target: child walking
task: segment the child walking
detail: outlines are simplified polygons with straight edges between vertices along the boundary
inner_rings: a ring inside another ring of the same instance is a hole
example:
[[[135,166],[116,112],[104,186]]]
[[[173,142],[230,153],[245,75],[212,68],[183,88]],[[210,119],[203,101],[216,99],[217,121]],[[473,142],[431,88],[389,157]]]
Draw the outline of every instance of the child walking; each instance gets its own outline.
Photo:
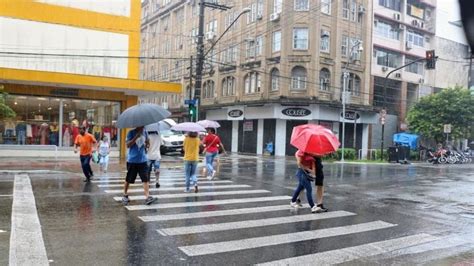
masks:
[[[194,192],[197,193],[198,191],[198,186],[196,172],[197,166],[199,159],[199,149],[200,141],[198,137],[198,132],[188,132],[187,136],[186,136],[183,144],[184,154],[185,177],[186,187],[185,192],[190,192],[190,186],[192,181],[194,188]]]
[[[312,194],[312,190],[311,181],[313,181],[316,174],[316,169],[315,160],[313,156],[298,150],[295,155],[297,162],[298,169],[296,175],[299,181],[298,185],[293,195],[290,205],[295,208],[301,207],[302,206],[298,198],[300,193],[304,190],[306,190],[306,194],[307,200],[311,208],[311,212],[314,213],[317,211],[317,207],[314,203]]]
[[[98,146],[99,156],[100,156],[99,163],[100,171],[104,172],[102,173],[107,173],[108,166],[109,160],[110,148],[110,144],[108,141],[108,140],[107,136],[103,136]]]

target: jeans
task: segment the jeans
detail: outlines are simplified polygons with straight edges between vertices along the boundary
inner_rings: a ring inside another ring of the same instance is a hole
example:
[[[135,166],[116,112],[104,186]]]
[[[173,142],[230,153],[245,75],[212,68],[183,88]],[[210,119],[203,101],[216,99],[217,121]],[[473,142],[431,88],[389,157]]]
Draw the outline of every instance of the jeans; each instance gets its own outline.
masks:
[[[185,174],[186,190],[189,190],[192,181],[195,186],[197,185],[197,177],[196,173],[197,167],[197,161],[185,161]]]
[[[90,155],[81,155],[80,158],[82,169],[84,174],[87,179],[90,179],[93,173],[90,164],[90,160],[91,162],[92,156]]]
[[[304,189],[306,190],[306,194],[309,205],[312,207],[314,206],[314,203],[312,195],[312,188],[311,183],[307,177],[305,175],[303,170],[299,169],[298,170],[296,176],[298,177],[299,181],[299,183],[294,193],[291,201],[295,203],[301,191]]]
[[[26,143],[26,131],[20,130],[19,132],[18,130],[17,139],[17,143],[21,145],[25,145]]]
[[[213,153],[207,152],[206,155],[206,159],[207,173],[208,176],[211,176],[214,170],[213,166],[213,162],[218,153],[218,152]]]

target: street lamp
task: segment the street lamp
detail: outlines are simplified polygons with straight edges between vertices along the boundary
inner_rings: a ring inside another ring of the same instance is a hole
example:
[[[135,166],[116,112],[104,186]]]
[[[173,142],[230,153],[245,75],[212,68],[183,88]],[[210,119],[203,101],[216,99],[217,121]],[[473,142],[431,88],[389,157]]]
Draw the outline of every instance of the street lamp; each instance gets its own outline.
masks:
[[[341,158],[341,162],[344,162],[345,137],[345,119],[346,115],[347,87],[348,83],[347,80],[349,77],[349,72],[347,72],[347,69],[350,61],[354,61],[352,57],[354,48],[358,47],[358,51],[359,53],[363,51],[363,47],[361,46],[362,42],[360,40],[356,40],[352,46],[349,53],[350,58],[349,59],[346,63],[343,72],[343,76],[342,101],[343,112],[342,119],[343,117],[342,126],[342,145],[341,149],[342,151]]]
[[[204,30],[204,8],[206,3],[202,0],[201,0],[200,4],[199,19],[199,28],[197,50],[197,61],[196,72],[195,91],[194,95],[195,101],[196,106],[197,104],[197,109],[196,120],[199,119],[199,110],[201,91],[203,71],[204,59],[212,50],[218,42],[230,29],[242,15],[251,11],[251,9],[247,7],[248,8],[243,8],[239,14],[225,30],[219,37],[216,41],[212,43],[211,47],[209,48],[207,52],[204,52],[204,44],[203,40]],[[212,4],[211,3],[212,7],[217,6]]]

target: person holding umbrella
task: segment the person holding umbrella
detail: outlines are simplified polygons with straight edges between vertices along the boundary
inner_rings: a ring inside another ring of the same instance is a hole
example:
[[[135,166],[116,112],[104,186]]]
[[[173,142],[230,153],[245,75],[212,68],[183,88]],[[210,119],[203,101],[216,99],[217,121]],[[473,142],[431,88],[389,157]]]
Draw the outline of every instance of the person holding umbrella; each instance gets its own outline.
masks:
[[[316,213],[325,212],[329,210],[323,206],[323,199],[324,187],[323,185],[324,175],[322,170],[323,168],[321,157],[327,154],[335,152],[340,145],[339,141],[332,131],[322,126],[310,124],[298,126],[293,128],[293,130],[290,143],[298,149],[297,153],[295,154],[298,166],[297,176],[299,179],[299,184],[293,196],[291,203],[292,208],[301,206],[298,197],[303,188],[307,190],[307,194],[308,202],[312,208],[311,211]],[[311,188],[310,184],[307,180],[315,180],[317,205],[314,205],[311,194]]]
[[[213,166],[213,162],[219,151],[219,145],[223,149],[225,148],[224,147],[218,135],[216,135],[216,130],[213,128],[207,128],[207,131],[208,135],[203,139],[204,150],[206,153],[207,176],[208,180],[212,180],[213,179],[216,173],[216,171]]]
[[[200,140],[198,137],[198,133],[206,130],[200,125],[196,123],[188,122],[184,122],[171,127],[172,130],[188,132],[184,140],[183,146],[184,152],[185,183],[185,192],[190,192],[191,181],[194,186],[194,192],[197,193],[198,191],[197,175],[196,174],[197,166],[199,159],[199,150]]]
[[[128,132],[126,139],[126,145],[128,149],[127,160],[127,172],[126,179],[124,183],[124,194],[122,198],[122,202],[124,205],[128,205],[130,201],[128,195],[129,184],[133,184],[138,174],[143,184],[145,199],[145,204],[149,205],[157,200],[149,194],[149,178],[147,161],[148,161],[146,152],[149,147],[149,142],[148,135],[144,129],[144,126],[155,123],[164,119],[171,115],[169,111],[158,105],[154,104],[138,104],[127,109],[118,117],[117,124],[117,128],[135,128]]]

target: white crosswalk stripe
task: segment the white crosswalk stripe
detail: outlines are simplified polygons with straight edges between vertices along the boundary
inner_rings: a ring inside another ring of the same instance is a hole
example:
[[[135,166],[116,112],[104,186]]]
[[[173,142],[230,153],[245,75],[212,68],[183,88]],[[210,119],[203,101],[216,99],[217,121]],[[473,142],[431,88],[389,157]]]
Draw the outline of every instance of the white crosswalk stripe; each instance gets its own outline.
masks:
[[[200,233],[221,231],[230,230],[234,230],[246,228],[251,228],[274,225],[289,223],[293,223],[307,221],[312,221],[356,215],[353,213],[342,211],[335,211],[333,212],[324,213],[316,215],[316,214],[297,215],[286,217],[268,218],[264,219],[252,220],[248,220],[236,222],[223,223],[189,226],[177,227],[171,228],[167,228],[156,230],[162,235],[176,235],[195,234]]]
[[[292,198],[289,196],[273,196],[271,197],[261,197],[249,198],[235,199],[219,200],[215,200],[195,202],[166,203],[163,203],[151,205],[142,205],[126,206],[127,209],[132,211],[135,210],[160,209],[177,208],[190,207],[207,206],[211,205],[213,206],[217,205],[238,204],[250,203],[263,202],[268,202],[282,200],[288,201]]]
[[[220,189],[224,189],[243,188],[248,188],[252,186],[246,185],[215,185],[213,186],[199,186],[199,190]],[[176,191],[182,191],[187,187],[183,186],[181,187],[174,187],[154,188],[150,188],[149,191],[152,192]],[[123,193],[123,189],[119,189],[117,190],[105,190],[106,193],[115,194],[119,193]],[[143,193],[143,188],[141,189],[130,189],[129,188],[128,193]]]
[[[220,181],[198,181],[198,185],[205,184],[228,184],[233,183],[233,181],[227,180],[224,180]],[[123,182],[119,184],[102,184],[98,185],[98,187],[105,188],[111,188],[124,187]],[[183,181],[177,182],[160,182],[160,185],[163,187],[177,185],[181,185],[185,183],[184,180]],[[143,183],[139,182],[135,183],[137,184],[129,184],[130,187],[143,187]],[[151,185],[154,185],[153,181]]]
[[[179,249],[189,256],[195,256],[212,254],[256,248],[284,244],[292,243],[323,238],[339,236],[377,230],[384,229],[396,226],[397,225],[381,221],[375,221],[373,222],[363,223],[359,224],[337,227],[321,229],[310,231],[305,231],[293,233],[251,238],[236,240],[193,245],[179,247]]]
[[[256,264],[261,266],[288,265],[314,265],[315,261],[319,265],[332,265],[372,256],[395,251],[405,248],[430,242],[437,240],[439,238],[426,234],[417,234],[388,240],[375,242],[357,246],[328,251],[319,253],[285,259],[259,264]]]
[[[266,190],[240,190],[236,191],[231,191],[213,192],[187,193],[171,194],[155,195],[151,195],[159,199],[183,198],[192,197],[217,196],[226,195],[240,195],[253,194],[270,193],[270,191]],[[131,200],[145,200],[145,196],[129,196],[130,201]],[[122,197],[114,197],[114,200],[118,201],[122,201]]]
[[[221,216],[240,215],[269,212],[275,211],[288,210],[290,205],[286,204],[285,205],[281,205],[261,207],[243,208],[226,210],[216,211],[208,211],[188,213],[179,214],[161,215],[139,216],[140,219],[145,222],[163,221],[182,220],[200,218],[217,217]],[[308,208],[309,207],[303,207]]]

